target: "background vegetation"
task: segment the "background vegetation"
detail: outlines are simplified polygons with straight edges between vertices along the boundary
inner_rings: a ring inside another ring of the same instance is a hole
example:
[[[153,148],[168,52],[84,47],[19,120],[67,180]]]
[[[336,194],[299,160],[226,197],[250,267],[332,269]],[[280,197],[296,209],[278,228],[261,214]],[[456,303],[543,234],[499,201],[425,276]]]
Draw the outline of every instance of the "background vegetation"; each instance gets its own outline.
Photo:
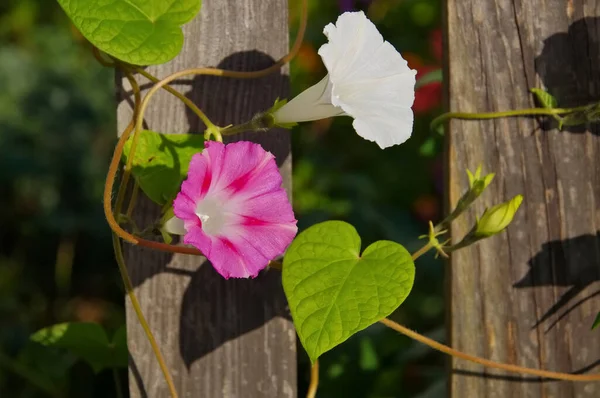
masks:
[[[124,323],[123,292],[101,206],[103,182],[116,138],[115,108],[112,71],[97,64],[82,38],[74,31],[56,1],[43,0],[4,0],[0,5],[0,396],[14,398],[45,397],[31,380],[56,386],[70,397],[115,397],[115,384],[110,370],[95,374],[90,367],[61,350],[51,349],[30,342],[29,336],[38,329],[60,322],[73,321],[98,322],[111,333]],[[441,84],[434,83],[419,89],[414,108],[416,115],[414,135],[406,144],[381,151],[375,144],[365,142],[352,131],[350,119],[338,118],[298,126],[293,134],[294,170],[294,206],[301,230],[324,219],[343,219],[354,224],[367,244],[380,238],[397,241],[414,250],[420,245],[416,238],[426,230],[426,221],[439,219],[442,173],[440,158],[441,137],[430,134],[427,127],[433,115],[440,111]],[[431,351],[377,324],[322,357],[319,397],[438,397],[445,392],[444,359]],[[343,10],[364,9],[383,34],[422,75],[438,68],[441,61],[440,0],[310,0],[309,30],[300,54],[291,66],[293,93],[297,93],[320,80],[325,71],[316,52],[325,39],[321,29]],[[393,318],[437,339],[443,339],[443,264],[428,256],[419,261],[414,290]],[[305,392],[308,379],[308,358],[300,354],[300,395]],[[298,25],[297,0],[290,1],[292,34]],[[120,372],[123,386],[127,372]]]

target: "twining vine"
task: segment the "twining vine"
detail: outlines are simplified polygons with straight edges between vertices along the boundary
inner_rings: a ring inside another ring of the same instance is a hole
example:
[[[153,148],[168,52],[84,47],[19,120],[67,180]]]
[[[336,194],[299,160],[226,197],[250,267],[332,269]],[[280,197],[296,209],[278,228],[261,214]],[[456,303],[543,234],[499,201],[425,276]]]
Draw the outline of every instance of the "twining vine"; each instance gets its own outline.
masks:
[[[155,250],[201,256],[207,244],[212,249],[204,253],[223,277],[254,277],[267,266],[281,270],[284,289],[299,337],[313,364],[307,398],[315,397],[318,385],[318,357],[353,334],[377,322],[443,353],[488,367],[511,372],[570,381],[600,381],[600,374],[576,375],[500,363],[465,353],[434,341],[387,318],[410,293],[414,279],[414,260],[431,250],[444,257],[455,251],[499,233],[509,226],[523,199],[520,195],[487,209],[464,238],[452,245],[446,235],[452,222],[468,210],[493,180],[494,174],[482,175],[482,170],[468,171],[469,186],[450,214],[436,226],[432,222],[424,246],[411,255],[397,242],[377,241],[360,253],[360,235],[350,224],[331,220],[311,227],[296,236],[296,221],[283,189],[273,156],[255,144],[242,142],[224,145],[221,137],[245,131],[264,131],[276,126],[288,128],[300,122],[335,116],[351,116],[356,134],[384,148],[404,143],[412,133],[412,102],[414,98],[415,74],[396,50],[383,39],[373,24],[361,13],[345,13],[323,30],[330,41],[318,50],[329,73],[324,79],[289,102],[277,100],[272,108],[237,126],[218,127],[189,99],[168,84],[181,77],[203,75],[240,79],[260,78],[278,70],[296,56],[301,46],[307,23],[307,0],[302,1],[301,22],[295,42],[289,53],[269,67],[259,71],[243,72],[211,68],[185,69],[160,80],[136,65],[164,63],[178,54],[183,41],[182,27],[200,11],[200,0],[176,0],[179,12],[145,6],[130,10],[137,22],[152,26],[158,18],[165,22],[160,28],[175,38],[168,45],[150,38],[138,43],[137,52],[129,48],[135,41],[121,31],[110,44],[97,40],[105,26],[94,27],[81,21],[97,19],[94,8],[72,8],[68,0],[57,0],[92,45],[94,56],[104,66],[118,69],[128,81],[133,93],[133,112],[131,121],[120,135],[107,174],[103,198],[104,211],[113,235],[114,252],[128,297],[151,346],[172,397],[178,396],[171,374],[134,293],[123,255],[122,241]],[[141,231],[132,219],[139,191],[148,192],[149,186],[142,178],[145,164],[136,158],[139,142],[157,135],[142,128],[145,112],[153,95],[163,88],[184,103],[206,126],[203,146],[187,148],[190,159],[175,182],[179,192],[172,192],[172,181],[152,183],[164,184],[155,200],[162,208],[161,220]],[[600,105],[592,104],[575,108],[558,108],[554,98],[542,90],[532,89],[542,108],[490,113],[448,112],[432,120],[432,130],[438,130],[449,119],[481,120],[506,117],[547,116],[555,119],[560,126],[588,123],[599,119]],[[243,228],[264,228],[278,231],[262,241],[264,247],[255,247],[250,241],[239,247]],[[230,165],[215,166],[217,159],[233,157],[247,169],[244,173],[225,169]],[[139,74],[154,84],[143,98],[134,74]],[[329,320],[361,308],[359,318],[345,319],[345,327]],[[255,207],[252,188],[273,208],[267,212]],[[185,246],[170,244],[171,234],[182,234]],[[113,190],[122,161],[124,165],[114,203]],[[231,216],[231,205],[246,209],[242,215]],[[129,204],[124,213],[125,197],[133,175]],[[164,242],[149,239],[159,229]],[[220,187],[219,172],[231,179]],[[362,280],[370,280],[378,289],[374,292]],[[286,251],[282,263],[271,260]],[[338,280],[352,281],[353,291]],[[368,302],[374,293],[377,311]],[[374,103],[378,107],[371,112],[364,111]],[[234,257],[239,249],[248,255]],[[238,269],[231,265],[233,260],[239,260]],[[85,0],[92,5],[98,0]],[[324,329],[328,338],[322,338]]]

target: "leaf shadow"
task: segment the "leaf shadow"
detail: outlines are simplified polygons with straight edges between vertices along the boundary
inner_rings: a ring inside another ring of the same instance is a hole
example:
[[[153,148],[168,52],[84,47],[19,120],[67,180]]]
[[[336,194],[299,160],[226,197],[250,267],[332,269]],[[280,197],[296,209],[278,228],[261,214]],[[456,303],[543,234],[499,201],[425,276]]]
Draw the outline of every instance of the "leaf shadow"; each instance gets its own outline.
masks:
[[[544,243],[540,251],[532,258],[528,262],[530,269],[524,277],[512,286],[516,288],[523,288],[545,286],[556,286],[569,288],[541,317],[532,327],[536,328],[559,312],[581,293],[595,282],[600,280],[600,230],[596,235],[588,234],[564,240],[556,240]],[[572,305],[549,326],[546,333],[554,327],[562,318],[585,302],[600,294],[600,291],[589,294]]]
[[[540,77],[547,91],[556,98],[560,108],[567,108],[580,106],[595,102],[600,101],[600,41],[599,37],[600,17],[586,17],[578,20],[571,24],[566,32],[557,33],[545,39],[541,54],[535,58],[535,71]],[[589,129],[595,135],[600,134],[599,123],[593,123],[592,125],[564,126],[562,130],[574,133],[584,133]],[[556,128],[557,122],[550,118],[541,118],[541,129],[548,130]]]
[[[280,271],[271,269],[261,272],[256,279],[225,279],[215,271],[209,262],[205,262],[194,274],[184,294],[180,320],[180,354],[188,369],[197,360],[210,353],[225,343],[260,327],[265,323],[275,317],[290,318],[283,292]]]
[[[280,71],[260,78],[245,79],[200,75],[196,76],[191,83],[191,89],[186,93],[187,97],[200,107],[213,123],[219,126],[226,126],[232,124],[238,124],[248,121],[257,113],[269,109],[274,103],[276,98],[286,97],[289,90],[288,76]],[[258,143],[275,155],[279,166],[283,164],[289,154],[289,136],[281,129],[277,128],[261,133],[249,132],[229,137],[224,137],[225,143],[242,139]],[[218,64],[217,68],[234,71],[256,71],[264,69],[274,64],[275,60],[267,54],[257,50],[236,52],[225,58]],[[186,108],[189,126],[191,131],[203,132],[206,127],[192,111]]]

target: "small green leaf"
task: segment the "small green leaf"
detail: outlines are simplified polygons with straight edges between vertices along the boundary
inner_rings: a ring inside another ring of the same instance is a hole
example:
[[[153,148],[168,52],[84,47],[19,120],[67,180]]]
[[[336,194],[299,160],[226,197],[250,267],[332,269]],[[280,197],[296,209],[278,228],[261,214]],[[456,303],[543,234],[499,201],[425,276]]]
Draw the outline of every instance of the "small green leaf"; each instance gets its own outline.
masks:
[[[39,330],[31,336],[31,340],[46,346],[66,349],[74,355],[87,362],[92,368],[97,373],[103,369],[111,366],[113,353],[110,347],[108,339],[104,330],[100,325],[93,323],[65,323],[55,325]]]
[[[128,366],[129,353],[127,343],[127,337],[125,324],[116,331],[111,342],[110,346],[113,352],[112,359],[111,367],[115,368],[124,367]]]
[[[436,149],[436,142],[434,138],[435,137],[429,137],[421,146],[419,149],[419,153],[423,156],[428,157],[435,155]]]
[[[534,95],[537,100],[540,104],[544,108],[552,109],[557,107],[557,102],[556,98],[547,92],[541,89],[537,88],[531,88],[530,90]]]
[[[438,83],[443,81],[443,76],[442,69],[437,69],[427,73],[416,81],[415,88],[415,90],[432,83]]]
[[[445,129],[443,124],[441,124],[436,127],[436,131],[440,136],[444,136],[445,134]]]
[[[184,38],[181,26],[192,20],[199,11],[201,6],[201,0],[172,0],[168,1],[128,0],[57,0],[63,9],[85,38],[101,50],[121,60],[131,64],[142,65],[160,64],[167,62],[176,56],[181,50]]]
[[[163,206],[163,213],[159,221],[160,227],[159,231],[162,236],[164,243],[171,244],[173,240],[173,238],[169,232],[168,232],[164,226],[166,222],[168,222],[171,218],[175,217],[173,203],[169,201],[168,205]]]
[[[157,204],[163,205],[173,200],[178,192],[181,184],[187,174],[190,161],[193,155],[202,151],[204,147],[204,139],[203,135],[179,134],[163,134],[145,130],[140,131],[133,162],[132,172],[144,193]],[[131,149],[132,137],[126,142],[123,153],[123,162],[127,162],[127,158]]]
[[[598,312],[598,313],[593,324],[591,329],[594,329],[600,325],[600,312]]]
[[[379,367],[379,363],[376,349],[371,338],[365,337],[360,340],[360,358],[359,363],[361,370],[366,371],[374,371]]]
[[[415,271],[414,264],[408,251],[399,244],[389,241],[378,241],[366,248],[361,257],[360,252],[361,241],[358,232],[349,224],[338,221],[329,221],[312,226],[298,235],[287,251],[283,265],[283,286],[300,340],[313,362],[323,353],[343,342],[351,336],[390,314],[405,300],[413,286]]]

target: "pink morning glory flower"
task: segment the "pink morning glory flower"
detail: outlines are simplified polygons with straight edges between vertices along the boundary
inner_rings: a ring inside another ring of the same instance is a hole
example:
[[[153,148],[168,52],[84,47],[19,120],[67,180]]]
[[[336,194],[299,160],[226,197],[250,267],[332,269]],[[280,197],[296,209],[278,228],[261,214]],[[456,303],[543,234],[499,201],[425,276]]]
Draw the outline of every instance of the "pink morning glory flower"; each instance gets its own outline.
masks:
[[[296,219],[286,193],[282,186],[282,179],[273,155],[257,144],[244,141],[227,144],[207,140],[204,151],[193,156],[189,166],[188,176],[174,202],[175,216],[164,225],[168,232],[184,235],[183,243],[192,245],[201,251],[211,262],[214,268],[225,278],[240,278],[255,277],[273,259],[284,252],[297,233]]]

